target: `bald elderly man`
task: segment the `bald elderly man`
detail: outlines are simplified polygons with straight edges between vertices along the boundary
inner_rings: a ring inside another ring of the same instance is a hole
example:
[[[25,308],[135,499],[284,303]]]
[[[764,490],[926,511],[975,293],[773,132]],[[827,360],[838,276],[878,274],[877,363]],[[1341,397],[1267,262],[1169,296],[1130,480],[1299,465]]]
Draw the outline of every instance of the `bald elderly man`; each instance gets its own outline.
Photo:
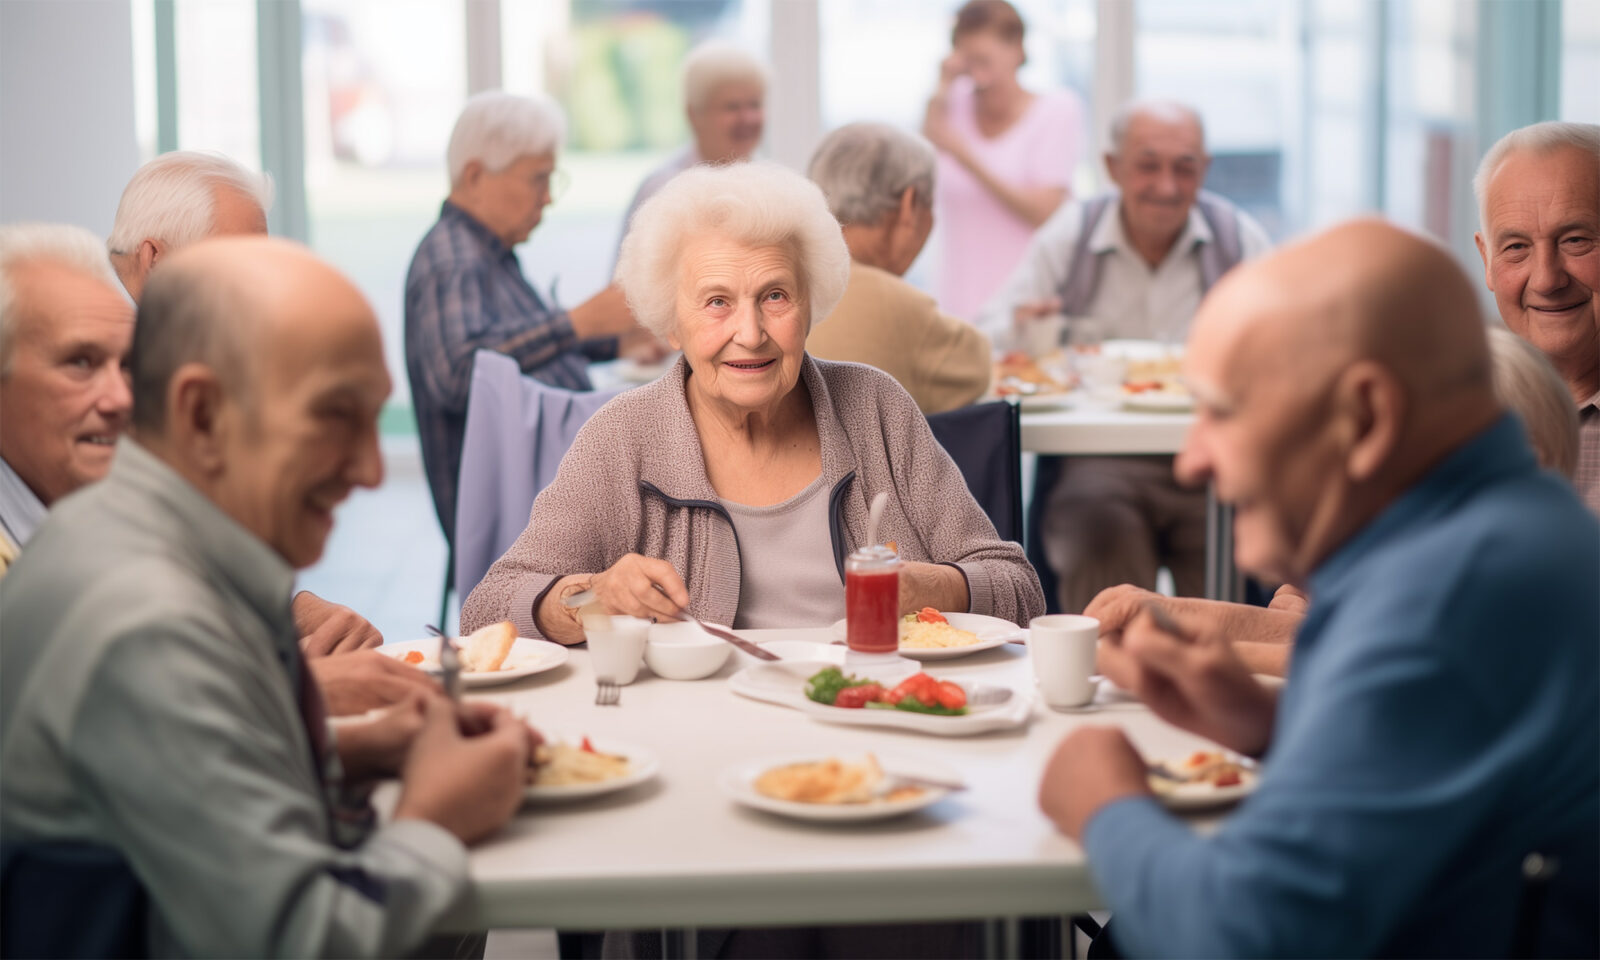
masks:
[[[460,711],[441,695],[416,694],[376,719],[342,724],[334,738],[298,647],[290,603],[294,571],[318,560],[332,527],[334,507],[354,489],[381,481],[376,417],[390,389],[377,321],[355,286],[301,247],[264,237],[200,243],[152,274],[141,308],[131,358],[136,440],[125,440],[108,477],[55,509],[0,587],[7,641],[0,649],[0,828],[8,843],[78,842],[124,859],[148,896],[151,956],[394,956],[415,950],[466,887],[466,844],[499,828],[519,805],[533,735],[505,712],[485,705]],[[396,775],[402,784],[393,818],[379,826],[365,800],[377,780]]]
[[[1508,328],[1543,352],[1564,379],[1579,411],[1579,452],[1574,482],[1589,509],[1600,515],[1600,124],[1549,122],[1525,127],[1506,135],[1486,153],[1473,183],[1480,208],[1480,231],[1474,236],[1485,267],[1485,281]]]
[[[1114,945],[1127,955],[1241,956],[1508,955],[1515,948],[1593,956],[1600,943],[1594,907],[1600,895],[1600,695],[1593,678],[1600,673],[1600,528],[1563,480],[1540,469],[1517,420],[1502,411],[1491,392],[1489,356],[1469,282],[1444,249],[1387,225],[1370,221],[1347,224],[1236,272],[1208,298],[1197,317],[1184,367],[1199,409],[1176,466],[1191,482],[1214,481],[1219,497],[1235,506],[1236,555],[1241,568],[1306,588],[1312,598],[1282,693],[1259,685],[1225,640],[1195,631],[1181,614],[1171,634],[1140,616],[1109,652],[1138,694],[1162,719],[1263,762],[1257,791],[1211,835],[1201,836],[1164,810],[1150,793],[1143,759],[1118,728],[1083,726],[1062,742],[1042,778],[1041,806],[1062,832],[1081,842],[1115,921]],[[1523,860],[1535,851],[1561,862],[1544,902],[1542,942],[1512,944]]]
[[[1186,104],[1140,100],[1121,107],[1111,121],[1112,148],[1103,159],[1115,189],[1098,197],[1063,205],[1035,234],[1021,263],[985,308],[977,324],[1001,344],[1043,317],[1060,314],[1092,323],[1107,338],[1181,341],[1204,294],[1235,265],[1268,250],[1271,242],[1259,223],[1225,199],[1202,190],[1209,164],[1202,118]],[[1153,589],[1160,566],[1170,569],[1179,596],[1200,596],[1204,589],[1206,492],[1175,484],[1168,456],[1040,458],[1029,522],[1030,552],[1053,609],[1080,612],[1101,589],[1125,582]]]

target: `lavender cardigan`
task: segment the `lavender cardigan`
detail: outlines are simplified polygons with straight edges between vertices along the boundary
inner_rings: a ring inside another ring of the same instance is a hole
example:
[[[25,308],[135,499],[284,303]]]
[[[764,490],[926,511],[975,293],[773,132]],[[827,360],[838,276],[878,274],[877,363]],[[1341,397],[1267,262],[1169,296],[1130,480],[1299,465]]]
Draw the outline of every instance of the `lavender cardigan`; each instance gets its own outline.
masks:
[[[669,561],[689,586],[691,613],[709,622],[733,623],[740,593],[741,551],[761,548],[740,542],[707,477],[697,432],[684,394],[689,368],[683,360],[666,376],[610,400],[580,431],[552,483],[535,499],[527,528],[466,599],[460,616],[463,633],[501,619],[511,620],[522,636],[539,637],[533,613],[548,588],[563,575],[602,572],[629,551]],[[972,610],[1022,624],[1045,610],[1038,578],[1017,543],[1000,540],[991,522],[970,494],[957,467],[934,438],[911,396],[887,374],[863,365],[805,358],[801,373],[812,397],[821,445],[822,470],[829,493],[830,539],[843,582],[843,559],[865,541],[869,501],[880,490],[890,493],[880,535],[896,542],[904,560],[953,564],[966,575]]]

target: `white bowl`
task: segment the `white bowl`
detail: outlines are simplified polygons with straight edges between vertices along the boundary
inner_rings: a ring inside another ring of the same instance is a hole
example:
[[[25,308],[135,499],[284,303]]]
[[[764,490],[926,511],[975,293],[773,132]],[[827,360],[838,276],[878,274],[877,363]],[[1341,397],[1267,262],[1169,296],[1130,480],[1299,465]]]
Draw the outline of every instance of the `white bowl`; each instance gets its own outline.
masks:
[[[666,679],[693,680],[709,677],[719,671],[731,653],[732,645],[701,630],[697,625],[687,622],[667,622],[652,625],[644,654],[645,662],[655,674]]]

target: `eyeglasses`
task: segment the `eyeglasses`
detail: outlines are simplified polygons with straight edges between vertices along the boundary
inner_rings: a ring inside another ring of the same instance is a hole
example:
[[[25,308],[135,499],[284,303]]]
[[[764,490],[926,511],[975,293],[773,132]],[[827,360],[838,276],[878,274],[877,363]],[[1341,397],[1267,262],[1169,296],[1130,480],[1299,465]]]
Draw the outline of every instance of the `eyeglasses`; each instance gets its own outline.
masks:
[[[570,176],[565,168],[556,168],[546,173],[540,174],[534,178],[534,185],[543,189],[547,193],[550,203],[554,203],[560,200],[570,184]]]

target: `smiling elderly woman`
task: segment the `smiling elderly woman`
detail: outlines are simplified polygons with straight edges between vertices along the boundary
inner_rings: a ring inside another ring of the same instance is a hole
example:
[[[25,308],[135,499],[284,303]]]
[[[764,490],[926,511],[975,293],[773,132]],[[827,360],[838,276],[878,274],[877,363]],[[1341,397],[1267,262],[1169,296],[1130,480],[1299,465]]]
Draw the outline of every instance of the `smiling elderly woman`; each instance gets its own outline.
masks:
[[[510,618],[522,634],[571,643],[583,640],[581,625],[560,599],[590,587],[613,613],[670,619],[684,606],[701,619],[742,627],[823,625],[844,615],[843,558],[865,544],[869,502],[881,491],[889,496],[881,530],[904,558],[900,607],[982,612],[1022,624],[1045,607],[1040,585],[1017,544],[1001,540],[908,394],[889,376],[868,366],[812,360],[804,351],[808,331],[837,304],[848,279],[850,254],[818,188],[795,173],[769,163],[693,168],[680,175],[642,207],[623,245],[616,276],[640,322],[684,352],[667,376],[613,399],[582,428],[552,483],[534,502],[528,527],[468,598],[462,610],[463,629]]]

